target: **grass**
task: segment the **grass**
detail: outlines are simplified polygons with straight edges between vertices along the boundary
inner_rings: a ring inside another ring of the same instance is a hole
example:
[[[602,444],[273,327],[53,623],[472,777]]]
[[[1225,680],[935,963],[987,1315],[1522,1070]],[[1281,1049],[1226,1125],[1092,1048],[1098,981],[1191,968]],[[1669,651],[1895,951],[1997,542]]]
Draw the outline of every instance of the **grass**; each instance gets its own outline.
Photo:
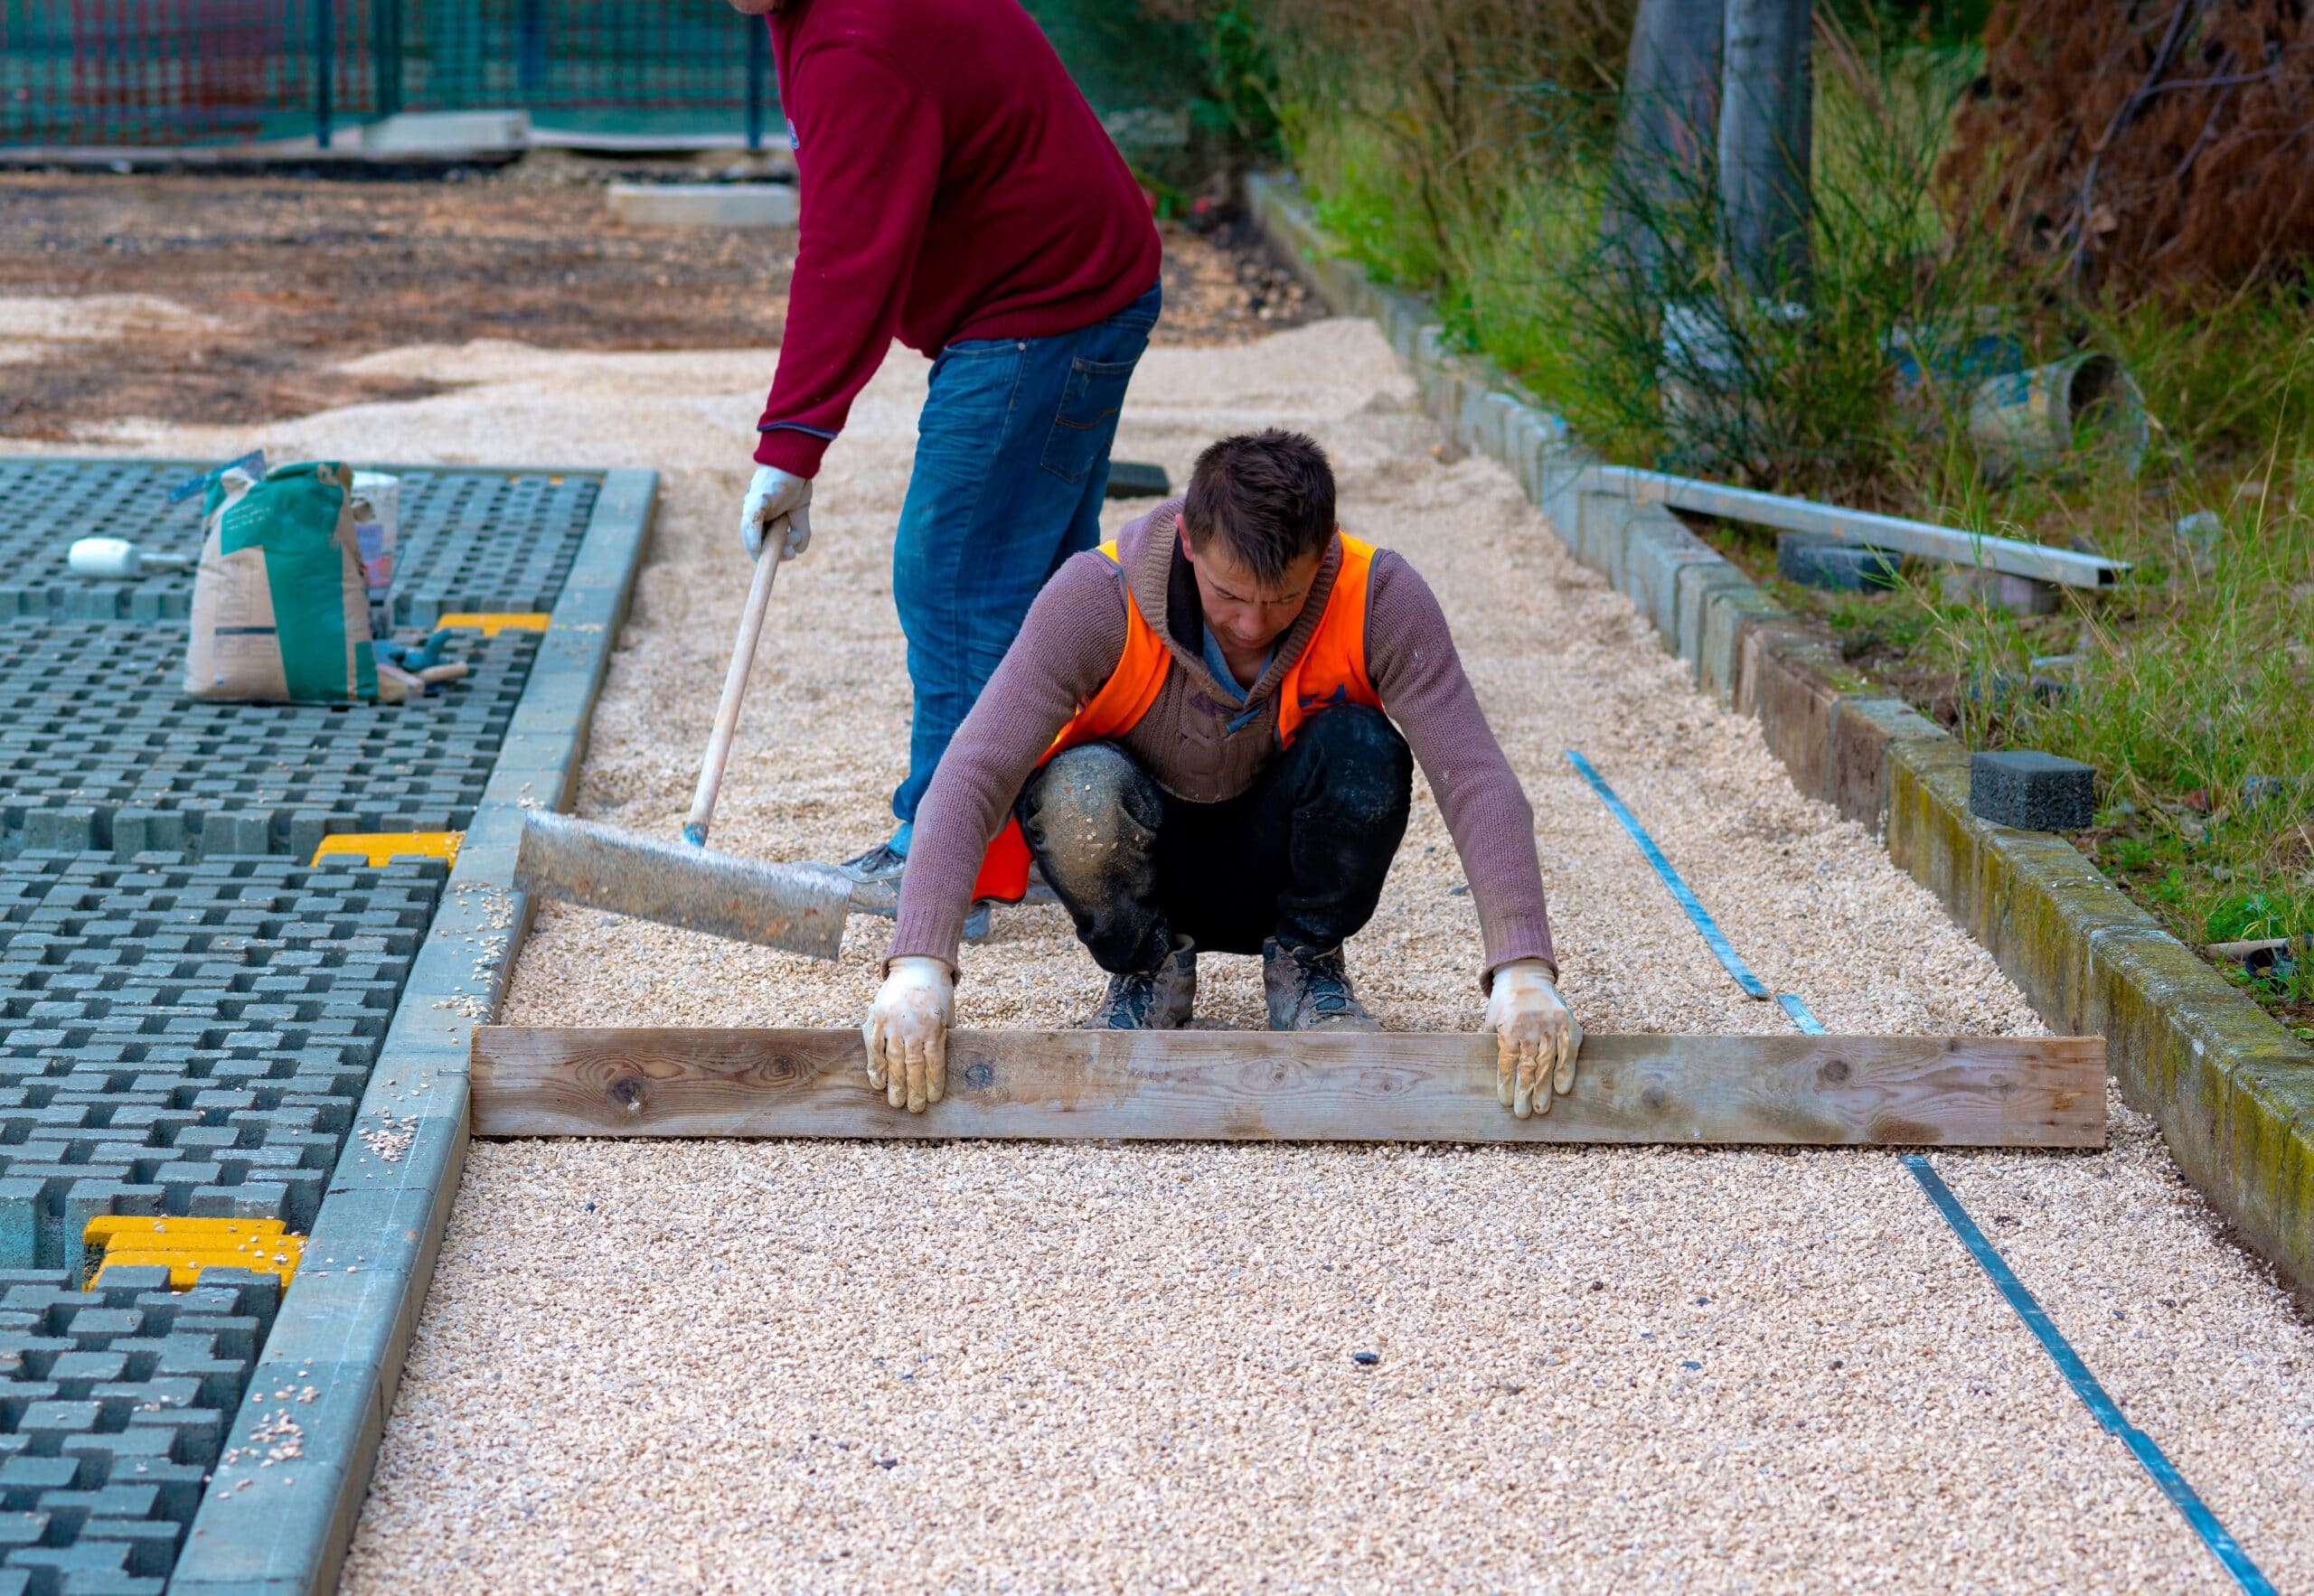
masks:
[[[2303,277],[2202,301],[2087,302],[2030,266],[2004,258],[1984,230],[1941,211],[1933,175],[1952,101],[1975,64],[1966,51],[1873,52],[1835,35],[1819,48],[1812,309],[1804,327],[1778,323],[1727,283],[1698,202],[1656,218],[1671,248],[1661,279],[1635,283],[1597,244],[1612,178],[1594,117],[1539,127],[1500,179],[1442,230],[1413,204],[1407,146],[1359,115],[1360,94],[1298,88],[1287,139],[1324,225],[1377,276],[1430,293],[1455,337],[1517,376],[1608,459],[1676,467],[1982,531],[2093,549],[2132,563],[2121,587],[2028,618],[1945,594],[1936,570],[1911,569],[1896,592],[1839,596],[1776,585],[1787,606],[1821,625],[1849,661],[1979,747],[2031,746],[2089,762],[2102,773],[2098,824],[2075,839],[2098,866],[2187,944],[2314,934],[2314,528],[2300,484],[2314,484],[2314,377]],[[2113,443],[2005,471],[1968,437],[1966,380],[1904,389],[1887,341],[1908,326],[1933,372],[1987,333],[2011,342],[2032,364],[2092,348],[2117,356],[2144,394],[2149,438],[2140,465]],[[1736,399],[1681,408],[1663,401],[1683,371],[1666,359],[1660,305],[1669,296],[1706,306],[1738,348]],[[2227,971],[2302,1036],[2314,1041],[2314,956],[2279,975]],[[1756,575],[1773,578],[1773,534],[1720,526],[1707,534]],[[2187,538],[2177,523],[2207,511]]]

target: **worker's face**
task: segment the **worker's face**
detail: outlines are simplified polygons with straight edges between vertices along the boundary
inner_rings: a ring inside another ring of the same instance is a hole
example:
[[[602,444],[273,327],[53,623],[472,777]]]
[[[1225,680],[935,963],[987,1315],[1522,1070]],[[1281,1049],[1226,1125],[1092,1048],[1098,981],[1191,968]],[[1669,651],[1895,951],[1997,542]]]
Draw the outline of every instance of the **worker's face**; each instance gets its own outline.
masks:
[[[1223,539],[1213,537],[1200,552],[1185,534],[1180,542],[1195,575],[1205,624],[1228,647],[1246,653],[1264,651],[1292,626],[1301,613],[1325,553],[1322,548],[1293,562],[1278,580],[1264,582],[1232,557]]]

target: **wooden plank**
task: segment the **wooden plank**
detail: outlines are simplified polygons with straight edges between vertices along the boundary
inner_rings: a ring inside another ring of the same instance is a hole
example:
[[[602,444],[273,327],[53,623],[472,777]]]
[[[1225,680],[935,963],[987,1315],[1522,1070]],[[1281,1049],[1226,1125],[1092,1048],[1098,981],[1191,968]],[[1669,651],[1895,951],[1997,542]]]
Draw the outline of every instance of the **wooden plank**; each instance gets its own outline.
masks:
[[[472,1045],[473,1133],[500,1136],[1053,1138],[2102,1147],[2105,1137],[2102,1038],[1594,1035],[1585,1041],[1576,1089],[1547,1114],[1520,1122],[1498,1105],[1491,1036],[961,1030],[951,1037],[947,1097],[920,1116],[892,1109],[865,1085],[863,1041],[856,1029],[527,1028],[480,1028]]]

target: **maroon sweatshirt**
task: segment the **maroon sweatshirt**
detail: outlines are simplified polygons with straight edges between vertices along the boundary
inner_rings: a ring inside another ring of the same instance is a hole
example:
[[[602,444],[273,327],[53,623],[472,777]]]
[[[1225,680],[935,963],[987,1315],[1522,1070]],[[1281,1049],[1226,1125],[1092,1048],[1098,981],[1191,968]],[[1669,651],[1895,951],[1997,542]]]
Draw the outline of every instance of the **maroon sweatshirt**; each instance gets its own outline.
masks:
[[[776,373],[761,422],[756,461],[810,477],[895,336],[927,355],[958,339],[1042,337],[1077,330],[1123,309],[1157,283],[1162,247],[1146,201],[1124,162],[1038,26],[1016,0],[789,0],[768,16],[782,103],[795,144],[801,187],[801,236]]]

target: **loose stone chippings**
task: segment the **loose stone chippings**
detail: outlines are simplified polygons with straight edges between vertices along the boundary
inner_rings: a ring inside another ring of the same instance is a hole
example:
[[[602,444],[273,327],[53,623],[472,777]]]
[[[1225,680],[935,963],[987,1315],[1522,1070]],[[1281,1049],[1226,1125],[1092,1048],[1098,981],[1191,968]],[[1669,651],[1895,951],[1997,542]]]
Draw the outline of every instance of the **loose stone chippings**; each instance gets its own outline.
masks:
[[[2223,1574],[2120,1445],[2102,1432],[1886,1151],[568,1141],[475,1144],[345,1573],[347,1591],[1302,1589],[2223,1590]],[[1580,747],[1633,807],[1754,968],[1839,1032],[2037,1032],[2017,990],[1862,830],[1797,794],[1751,724],[1701,699],[1625,601],[1567,557],[1504,472],[1479,457],[1442,465],[1409,382],[1371,325],[1343,320],[1233,348],[1152,350],[1133,382],[1116,451],[1184,478],[1198,448],[1221,432],[1274,423],[1309,428],[1335,456],[1346,529],[1405,552],[1438,591],[1482,702],[1530,794],[1568,999],[1590,1031],[1782,1031],[1780,1012],[1741,997],[1560,751]],[[666,498],[593,730],[578,805],[590,817],[673,837],[685,810],[748,576],[733,529],[770,352],[580,354],[482,343],[373,355],[355,367],[448,385],[435,399],[333,412],[250,434],[123,427],[107,439],[150,455],[570,461],[658,468]],[[1943,1177],[1978,1214],[2012,1216],[1998,1244],[2085,1359],[2282,1589],[2314,1588],[2314,1340],[2256,1264],[2225,1244],[2144,1120],[2116,1104],[2102,1155],[1937,1154]],[[908,682],[889,597],[890,547],[927,364],[898,351],[861,399],[817,483],[813,550],[783,577],[718,819],[719,845],[765,859],[842,858],[885,834],[907,745]],[[550,907],[522,957],[503,1018],[519,1024],[857,1025],[874,988],[889,924],[856,917],[836,965]],[[1349,947],[1361,996],[1390,1028],[1468,1030],[1480,1019],[1475,912],[1425,787],[1375,922]],[[960,1024],[1058,1026],[1087,1009],[1102,982],[1055,909],[998,911],[993,939],[964,953]],[[1200,970],[1204,1024],[1261,1024],[1257,962],[1218,958]]]

